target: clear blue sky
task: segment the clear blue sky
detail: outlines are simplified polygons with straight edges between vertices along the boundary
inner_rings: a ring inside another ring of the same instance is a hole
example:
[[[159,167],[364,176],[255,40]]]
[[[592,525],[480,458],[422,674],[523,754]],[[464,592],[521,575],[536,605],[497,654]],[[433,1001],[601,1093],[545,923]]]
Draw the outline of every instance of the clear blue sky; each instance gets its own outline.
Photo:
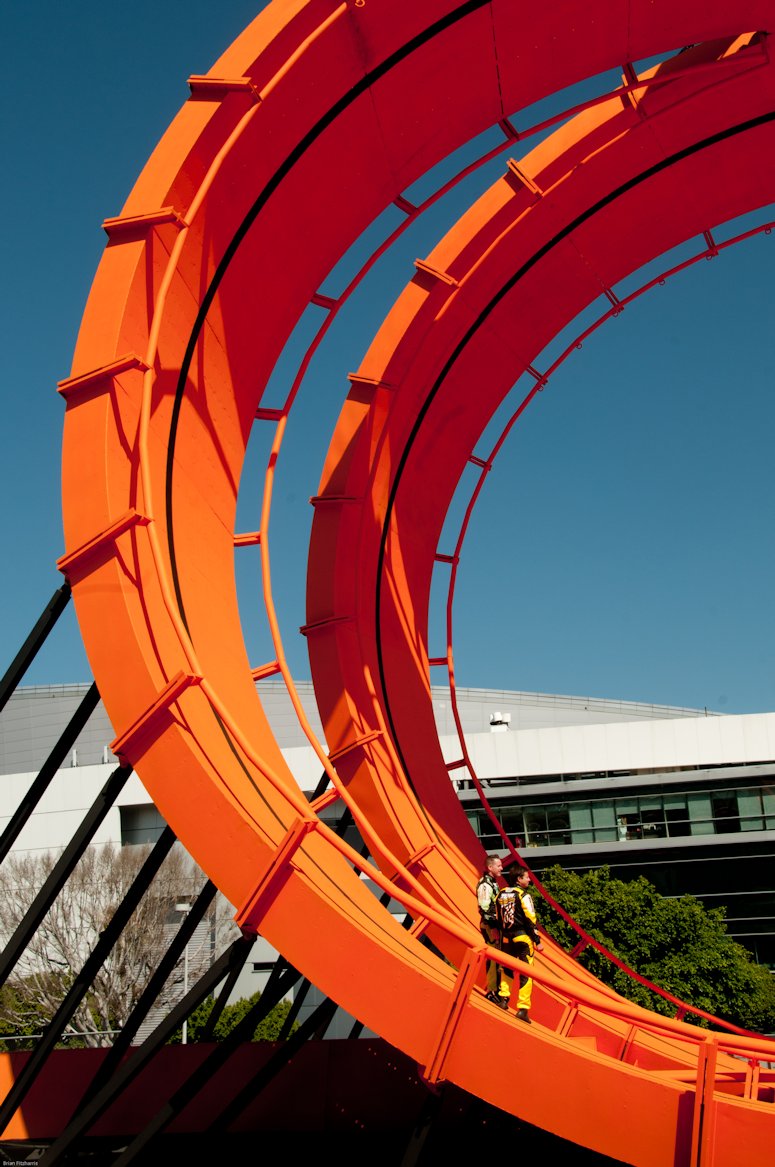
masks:
[[[463,555],[455,612],[457,679],[463,685],[617,698],[734,712],[775,710],[775,553],[772,442],[775,431],[773,283],[775,237],[761,236],[693,269],[639,300],[574,354],[517,425],[486,484]],[[60,580],[54,562],[62,552],[59,475],[63,406],[54,385],[68,374],[80,317],[105,241],[100,222],[117,213],[148,155],[188,95],[187,76],[205,72],[261,6],[253,0],[216,6],[205,0],[107,5],[89,0],[3,5],[0,23],[7,61],[3,113],[2,451],[2,529],[4,550],[0,668],[3,672]],[[308,676],[304,642],[294,631],[304,622],[304,570],[311,495],[316,492],[321,459],[348,381],[392,300],[412,274],[412,259],[425,254],[467,201],[501,172],[502,162],[443,206],[374,273],[313,367],[281,455],[271,552],[287,650],[296,676]],[[71,609],[26,677],[26,684],[88,680],[90,676]],[[250,657],[258,664],[270,651],[253,617],[251,564],[239,569]],[[245,476],[250,490],[263,457],[256,450]],[[242,527],[250,528],[251,502],[240,499]],[[750,217],[753,223],[775,215],[772,209]],[[434,635],[432,655],[445,647]]]

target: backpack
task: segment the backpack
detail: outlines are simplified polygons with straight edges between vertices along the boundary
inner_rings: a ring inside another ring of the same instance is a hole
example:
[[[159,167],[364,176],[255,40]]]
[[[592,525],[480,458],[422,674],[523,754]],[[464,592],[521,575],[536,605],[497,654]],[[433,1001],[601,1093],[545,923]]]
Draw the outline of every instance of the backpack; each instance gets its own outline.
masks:
[[[514,888],[505,888],[499,891],[496,902],[496,911],[500,930],[504,933],[513,932],[517,924],[517,916],[518,894]]]

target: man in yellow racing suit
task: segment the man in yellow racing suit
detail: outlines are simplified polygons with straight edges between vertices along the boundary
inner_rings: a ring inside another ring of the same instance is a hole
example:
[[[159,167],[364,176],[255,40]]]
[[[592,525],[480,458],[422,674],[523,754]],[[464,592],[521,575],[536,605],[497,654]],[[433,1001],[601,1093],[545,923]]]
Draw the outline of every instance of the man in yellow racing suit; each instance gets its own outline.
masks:
[[[534,951],[542,951],[542,945],[536,924],[537,918],[533,897],[529,890],[532,880],[529,872],[521,867],[511,886],[502,890],[498,896],[497,907],[500,926],[502,951],[529,965],[533,965]],[[519,1020],[530,1024],[529,1010],[531,1006],[533,981],[531,976],[520,973],[516,1015]],[[513,981],[513,972],[507,968],[500,969],[510,986]]]

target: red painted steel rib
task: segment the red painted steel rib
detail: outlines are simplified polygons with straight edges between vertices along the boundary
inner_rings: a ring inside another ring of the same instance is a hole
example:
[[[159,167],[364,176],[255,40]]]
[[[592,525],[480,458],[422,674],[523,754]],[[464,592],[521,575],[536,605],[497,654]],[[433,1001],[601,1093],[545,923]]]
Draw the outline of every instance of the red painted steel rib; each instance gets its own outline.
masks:
[[[286,340],[333,266],[367,225],[455,147],[546,95],[616,64],[772,25],[772,0],[565,3],[561,10],[501,2],[296,0],[267,7],[193,91],[147,165],[112,230],[84,315],[71,377],[95,381],[67,398],[63,477],[67,571],[92,668],[119,738],[164,816],[251,928],[255,927],[326,993],[421,1064],[432,1081],[445,1076],[496,1105],[614,1158],[624,1148],[641,1167],[697,1161],[711,1147],[716,1167],[739,1162],[741,1137],[752,1160],[772,1143],[773,1110],[750,1096],[754,1077],[733,1054],[758,1062],[773,1057],[772,1043],[724,1035],[710,1057],[697,1030],[616,1000],[553,945],[534,971],[541,998],[530,1030],[490,1006],[477,984],[485,956],[472,896],[480,854],[439,762],[427,677],[427,590],[447,496],[502,385],[516,370],[478,352],[475,363],[496,376],[474,411],[459,378],[455,349],[504,280],[497,259],[469,272],[464,256],[440,246],[423,260],[352,387],[330,454],[313,526],[307,631],[329,750],[330,777],[346,793],[370,842],[375,865],[367,865],[321,823],[297,786],[267,722],[242,640],[233,569],[237,485],[263,389]],[[701,183],[707,224],[749,208],[772,190],[770,125],[763,116],[771,73],[756,45],[712,82],[711,52],[694,80],[686,58],[681,77],[628,100],[631,124],[616,142],[599,103],[577,130],[540,147],[540,167],[519,159],[504,206],[520,191],[524,213],[507,266],[530,264],[536,342],[571,317],[589,290],[557,236],[577,217],[576,241],[600,253],[605,288],[617,283],[605,237],[620,232],[628,201],[612,197],[618,186],[645,173],[638,152],[676,162],[650,179],[666,223],[621,245],[622,262],[635,268],[689,228],[677,194]],[[492,1075],[490,1050],[502,1061],[528,1059],[537,1088],[517,1096],[509,1075]],[[406,932],[373,895],[359,871],[406,906],[416,925]],[[560,181],[587,128],[600,151],[569,183]],[[668,138],[658,146],[636,130],[662,102]],[[700,139],[748,118],[751,126],[702,151]],[[346,432],[366,456],[360,467],[348,462],[338,440]],[[411,376],[385,358],[409,345],[415,359]],[[423,457],[431,474],[427,513],[413,514],[423,481]],[[561,270],[570,282],[559,302],[550,303],[551,277]],[[433,400],[421,393],[447,363],[451,367]],[[433,306],[422,345],[414,326],[424,305]],[[460,433],[449,434],[450,407],[462,411]],[[579,219],[594,197],[602,204],[594,221]],[[445,954],[444,960],[420,942],[426,930]],[[526,368],[541,350],[530,341],[521,357]],[[354,568],[344,553],[351,539],[360,557]],[[269,549],[266,505],[259,546]],[[465,215],[455,240],[471,232]]]

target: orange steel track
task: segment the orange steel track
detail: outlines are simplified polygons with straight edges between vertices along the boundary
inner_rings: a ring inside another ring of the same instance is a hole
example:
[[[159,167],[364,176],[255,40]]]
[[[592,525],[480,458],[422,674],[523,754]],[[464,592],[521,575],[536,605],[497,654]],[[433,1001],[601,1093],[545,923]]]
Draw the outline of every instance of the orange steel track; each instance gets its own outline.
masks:
[[[260,932],[325,993],[419,1063],[430,1084],[447,1078],[498,1107],[611,1157],[644,1167],[765,1162],[775,1137],[774,1044],[747,1034],[705,1031],[634,1007],[601,985],[551,942],[535,967],[534,1025],[528,1029],[487,1002],[482,991],[485,949],[478,930],[473,887],[483,860],[441,758],[430,702],[427,612],[442,523],[458,481],[496,407],[553,336],[618,280],[684,239],[772,200],[775,187],[775,83],[767,33],[775,21],[775,0],[558,0],[554,4],[437,0],[275,0],[203,77],[191,78],[191,96],[141,174],[120,216],[105,223],[109,239],[83,318],[71,377],[60,386],[66,402],[63,468],[66,572],[96,680],[118,736],[113,749],[137,768],[164,817],[237,909],[240,926]],[[417,269],[362,362],[336,426],[317,493],[310,551],[306,635],[327,747],[311,737],[331,791],[309,805],[283,758],[260,704],[260,679],[280,672],[296,698],[271,601],[269,550],[272,475],[289,408],[269,409],[262,390],[296,322],[310,302],[336,310],[317,290],[340,256],[383,209],[455,147],[548,94],[615,65],[625,69],[622,93],[581,113],[517,163],[467,212]],[[234,544],[261,544],[265,598],[277,659],[252,667],[244,648],[234,580]],[[276,425],[259,532],[235,535],[236,495],[252,425]],[[349,805],[374,860],[367,864],[322,823],[317,813],[334,797]],[[415,923],[407,930],[377,900],[369,883],[403,903]],[[665,52],[675,56],[639,79],[631,64]],[[528,1066],[530,1089],[517,1091],[508,1066]]]

